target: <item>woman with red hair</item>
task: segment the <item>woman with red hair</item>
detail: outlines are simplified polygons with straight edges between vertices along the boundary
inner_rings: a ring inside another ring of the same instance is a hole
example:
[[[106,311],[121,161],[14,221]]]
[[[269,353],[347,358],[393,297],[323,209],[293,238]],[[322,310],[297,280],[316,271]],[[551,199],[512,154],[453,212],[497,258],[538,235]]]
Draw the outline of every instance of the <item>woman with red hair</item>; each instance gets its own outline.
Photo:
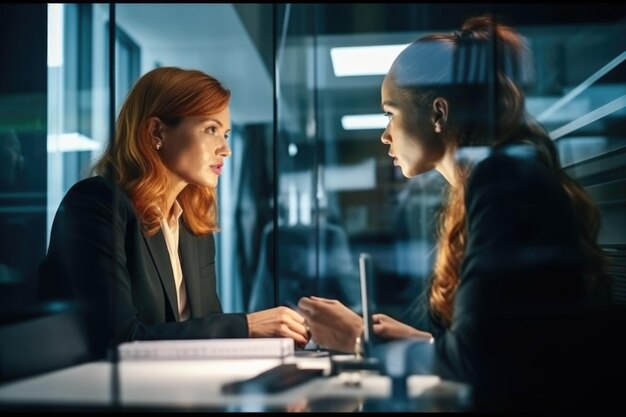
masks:
[[[120,111],[113,140],[93,168],[94,176],[80,181],[69,190],[56,213],[47,254],[40,267],[40,292],[45,300],[73,300],[84,314],[96,352],[121,343],[135,340],[266,337],[290,337],[301,346],[308,341],[303,318],[293,309],[279,307],[252,313],[223,313],[216,289],[214,232],[218,231],[216,187],[225,159],[232,154],[227,140],[231,129],[229,105],[231,93],[215,78],[200,71],[166,67],[154,69],[142,76],[133,87]]]
[[[525,112],[523,85],[529,63],[524,39],[510,27],[487,15],[468,19],[460,32],[427,35],[411,43],[395,60],[381,86],[381,105],[389,123],[380,138],[393,162],[407,179],[435,169],[449,182],[448,197],[440,218],[437,255],[431,279],[416,304],[427,319],[420,325],[403,323],[384,314],[373,314],[374,333],[386,339],[422,338],[433,342],[438,372],[445,378],[478,384],[496,393],[501,388],[522,398],[526,383],[539,386],[573,365],[555,354],[568,349],[556,322],[569,329],[572,323],[554,318],[607,306],[609,297],[603,252],[596,243],[600,214],[587,193],[561,169],[555,145],[544,129]],[[299,301],[300,312],[306,317],[314,342],[331,349],[352,352],[363,327],[362,318],[335,300],[306,296]],[[488,151],[481,161],[464,161],[459,150],[468,146],[485,146]]]

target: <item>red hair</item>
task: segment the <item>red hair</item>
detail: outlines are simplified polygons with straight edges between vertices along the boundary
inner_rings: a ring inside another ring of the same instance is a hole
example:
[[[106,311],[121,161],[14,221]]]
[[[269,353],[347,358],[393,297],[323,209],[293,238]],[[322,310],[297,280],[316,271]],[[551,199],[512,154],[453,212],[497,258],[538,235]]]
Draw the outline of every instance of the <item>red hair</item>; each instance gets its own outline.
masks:
[[[171,67],[161,67],[148,72],[138,80],[128,95],[121,109],[116,123],[114,141],[110,142],[105,154],[94,165],[93,172],[113,179],[131,198],[142,226],[143,233],[147,236],[152,236],[159,230],[161,213],[165,211],[165,196],[170,184],[167,170],[153,144],[149,129],[148,122],[151,117],[158,117],[170,127],[180,123],[184,117],[218,113],[228,106],[230,98],[230,91],[222,86],[220,82],[211,76],[196,70],[187,70]],[[178,196],[178,201],[183,210],[183,218],[188,228],[196,235],[204,235],[218,230],[217,221],[217,198],[216,189],[189,184]]]
[[[584,273],[593,291],[610,281],[605,271],[605,256],[597,241],[600,219],[599,210],[582,186],[568,176],[561,167],[555,145],[543,128],[524,113],[524,94],[518,84],[503,71],[502,63],[497,63],[496,94],[497,105],[496,116],[491,123],[496,136],[491,138],[491,145],[518,141],[530,142],[537,150],[543,163],[552,168],[573,205],[580,246],[584,259]],[[457,170],[458,184],[449,191],[447,201],[442,211],[439,226],[438,250],[431,282],[429,301],[431,310],[446,326],[450,326],[452,320],[454,300],[460,280],[460,272],[465,253],[467,239],[465,189],[470,171],[469,167],[458,165]],[[524,45],[519,36],[512,28],[497,22],[490,16],[480,16],[466,20],[461,33],[451,34],[431,35],[423,39],[457,45],[463,39],[485,42],[494,37],[498,54],[521,57]],[[466,109],[469,102],[476,109],[467,120],[450,118],[452,140],[455,146],[484,142],[489,137],[489,123],[484,123],[483,128],[472,129],[471,121],[479,118],[475,111],[481,111],[481,106],[476,105],[478,100],[455,103]],[[426,91],[421,94],[431,98],[438,93]]]

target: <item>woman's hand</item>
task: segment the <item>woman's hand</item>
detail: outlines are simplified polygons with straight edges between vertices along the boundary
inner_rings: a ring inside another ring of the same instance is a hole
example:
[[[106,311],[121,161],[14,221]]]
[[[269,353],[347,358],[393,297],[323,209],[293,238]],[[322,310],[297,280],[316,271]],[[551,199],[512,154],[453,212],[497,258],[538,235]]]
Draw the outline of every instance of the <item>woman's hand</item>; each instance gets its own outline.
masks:
[[[354,352],[355,342],[356,338],[360,336],[363,330],[363,318],[351,310],[340,302],[336,300],[312,296],[313,297],[304,297],[299,300],[298,306],[302,315],[305,317],[311,333],[311,338],[319,345],[328,349],[345,352]]]
[[[282,306],[247,314],[248,327],[250,337],[290,337],[296,342],[298,346],[303,347],[308,343],[309,335],[305,323],[305,319],[296,311],[287,307]]]
[[[384,314],[379,314],[372,315],[373,323],[373,329],[375,334],[381,337],[389,339],[420,338],[429,339],[433,336],[427,332],[419,330],[394,319]]]

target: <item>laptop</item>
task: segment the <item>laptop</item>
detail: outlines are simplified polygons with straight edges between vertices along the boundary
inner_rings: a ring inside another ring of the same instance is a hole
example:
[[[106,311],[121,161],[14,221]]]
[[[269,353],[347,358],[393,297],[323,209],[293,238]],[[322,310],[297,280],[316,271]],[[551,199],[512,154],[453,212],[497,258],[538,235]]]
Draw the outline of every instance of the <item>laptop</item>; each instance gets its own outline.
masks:
[[[372,315],[376,310],[372,288],[374,283],[373,262],[370,254],[362,252],[359,256],[359,269],[361,306],[364,328],[363,332],[362,349],[359,355],[331,355],[331,375],[345,371],[356,370],[361,370],[380,371],[381,367],[380,361],[372,355],[374,346],[378,343],[379,338],[374,335]]]
[[[338,361],[341,356],[346,359],[341,359],[343,363],[351,362],[356,368],[360,365],[371,367],[375,361],[372,357],[372,351],[374,344],[380,339],[375,336],[373,329],[373,322],[371,316],[376,310],[372,289],[374,284],[373,262],[370,253],[361,253],[359,256],[359,268],[360,298],[364,327],[362,346],[363,348],[360,357],[349,358],[334,351],[330,351],[324,348],[317,346],[313,348],[296,349],[295,356],[301,357],[304,356],[334,356]]]
[[[363,347],[362,355],[366,357],[371,357],[375,335],[373,329],[373,323],[372,316],[376,309],[372,289],[374,284],[373,277],[373,273],[372,260],[370,254],[362,252],[359,256],[359,274],[360,282],[361,304],[364,328],[362,341]]]

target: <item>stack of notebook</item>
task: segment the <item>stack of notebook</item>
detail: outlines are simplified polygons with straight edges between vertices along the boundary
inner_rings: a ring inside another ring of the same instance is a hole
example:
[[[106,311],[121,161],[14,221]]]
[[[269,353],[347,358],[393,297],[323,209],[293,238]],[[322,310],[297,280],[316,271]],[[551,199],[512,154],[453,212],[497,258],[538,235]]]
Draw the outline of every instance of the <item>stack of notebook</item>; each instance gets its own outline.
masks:
[[[183,340],[136,341],[119,344],[118,351],[120,360],[153,360],[162,359],[166,360],[187,359],[216,359],[269,358],[282,358],[294,355],[295,348],[293,339],[287,338],[244,338],[240,339],[205,339]]]

